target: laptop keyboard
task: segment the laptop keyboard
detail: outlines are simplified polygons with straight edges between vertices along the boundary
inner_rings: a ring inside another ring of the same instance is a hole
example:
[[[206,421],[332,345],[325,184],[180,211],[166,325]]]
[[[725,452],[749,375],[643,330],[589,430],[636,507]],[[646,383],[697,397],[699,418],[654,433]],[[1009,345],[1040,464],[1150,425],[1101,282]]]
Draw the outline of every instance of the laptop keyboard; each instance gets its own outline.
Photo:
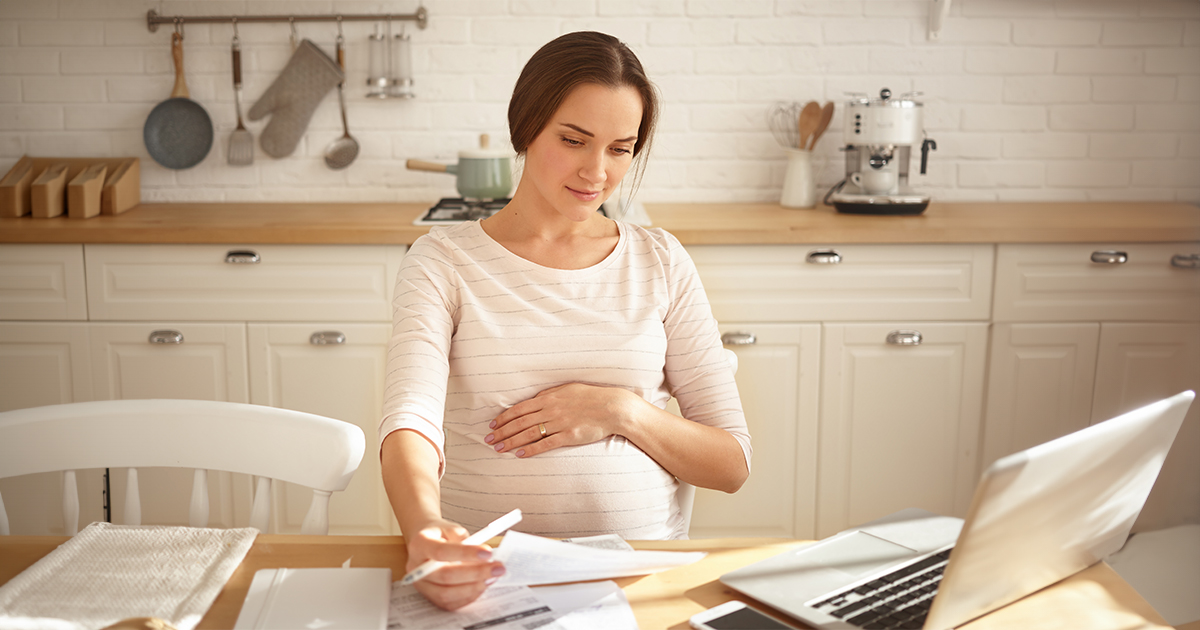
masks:
[[[943,551],[852,589],[845,591],[812,605],[812,607],[866,630],[888,629],[918,629],[922,628],[948,561],[950,549]]]

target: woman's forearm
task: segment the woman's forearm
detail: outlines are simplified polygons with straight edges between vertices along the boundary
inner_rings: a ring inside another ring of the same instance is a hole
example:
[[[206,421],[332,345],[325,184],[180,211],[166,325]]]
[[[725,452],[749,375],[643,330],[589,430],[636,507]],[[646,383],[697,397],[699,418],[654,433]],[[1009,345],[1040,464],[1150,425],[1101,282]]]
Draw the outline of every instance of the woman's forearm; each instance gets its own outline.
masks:
[[[732,493],[738,490],[748,478],[749,472],[743,451],[737,440],[724,430],[684,419],[656,407],[628,390],[615,390],[627,394],[628,413],[622,414],[617,433],[627,438],[680,480],[696,486]]]
[[[404,535],[409,538],[431,521],[441,518],[438,472],[440,463],[436,448],[424,437],[415,431],[400,429],[387,435],[381,449],[381,464],[383,481],[391,506]]]

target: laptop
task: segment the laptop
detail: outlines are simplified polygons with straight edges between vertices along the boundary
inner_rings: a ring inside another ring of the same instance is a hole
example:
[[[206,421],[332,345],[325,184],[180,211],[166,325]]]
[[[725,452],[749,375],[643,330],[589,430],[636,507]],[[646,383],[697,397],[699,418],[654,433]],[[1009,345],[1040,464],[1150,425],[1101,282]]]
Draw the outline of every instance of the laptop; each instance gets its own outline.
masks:
[[[965,521],[911,508],[721,576],[725,585],[818,628],[905,628],[941,630],[957,627],[1091,566],[1122,547],[1152,487],[1195,394],[1188,391],[996,461],[983,474]]]

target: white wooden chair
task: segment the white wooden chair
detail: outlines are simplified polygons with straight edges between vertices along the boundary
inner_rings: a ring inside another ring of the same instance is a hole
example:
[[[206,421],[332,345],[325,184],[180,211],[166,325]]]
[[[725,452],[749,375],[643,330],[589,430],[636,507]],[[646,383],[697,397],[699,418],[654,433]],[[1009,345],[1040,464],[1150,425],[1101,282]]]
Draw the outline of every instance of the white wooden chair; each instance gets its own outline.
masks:
[[[363,456],[366,441],[362,430],[353,424],[303,412],[237,403],[189,400],[117,400],[54,405],[0,413],[0,479],[24,474],[63,471],[63,510],[66,532],[72,536],[78,531],[79,501],[74,470],[93,468],[128,468],[123,523],[141,524],[141,506],[137,478],[138,467],[178,467],[195,469],[188,523],[194,527],[207,527],[209,510],[206,470],[220,470],[257,476],[249,525],[265,532],[268,528],[272,478],[313,488],[313,498],[301,529],[302,534],[328,534],[328,503],[332,492],[346,489]],[[9,534],[8,519],[0,496],[0,536]]]

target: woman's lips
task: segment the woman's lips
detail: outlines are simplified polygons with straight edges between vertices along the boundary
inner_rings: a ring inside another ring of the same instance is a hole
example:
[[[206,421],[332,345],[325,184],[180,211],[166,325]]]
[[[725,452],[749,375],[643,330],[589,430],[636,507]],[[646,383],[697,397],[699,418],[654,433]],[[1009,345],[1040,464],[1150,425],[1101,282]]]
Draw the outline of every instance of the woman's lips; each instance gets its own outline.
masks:
[[[600,195],[600,191],[588,192],[582,191],[567,187],[567,190],[571,192],[575,197],[582,201],[593,201]]]

